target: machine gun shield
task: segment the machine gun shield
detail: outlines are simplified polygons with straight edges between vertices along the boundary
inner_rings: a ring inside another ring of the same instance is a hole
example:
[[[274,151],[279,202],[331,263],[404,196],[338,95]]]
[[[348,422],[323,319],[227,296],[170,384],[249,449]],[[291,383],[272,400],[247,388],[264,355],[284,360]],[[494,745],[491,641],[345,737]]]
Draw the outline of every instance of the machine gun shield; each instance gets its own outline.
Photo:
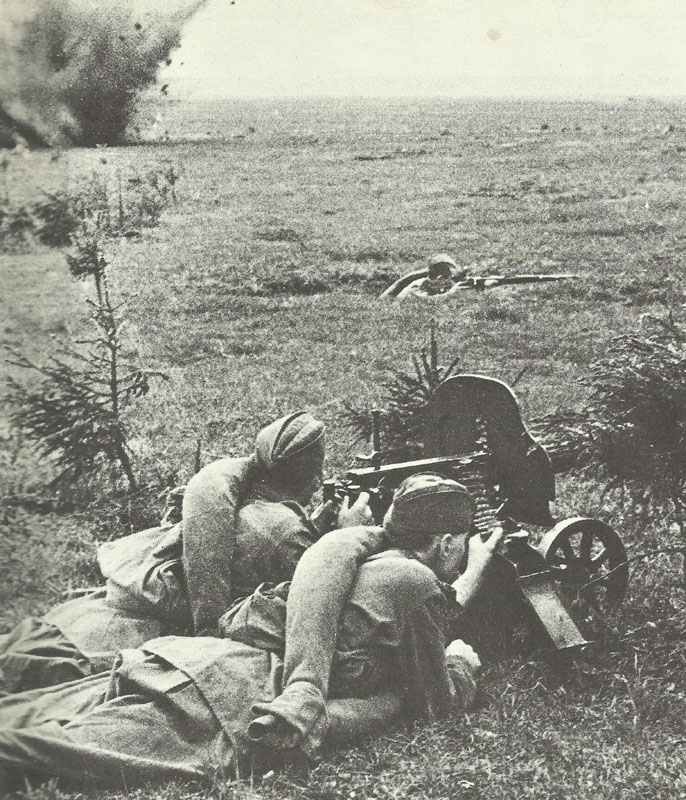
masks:
[[[516,399],[510,388],[501,381],[480,375],[463,374],[449,379],[439,386],[427,410],[425,452],[428,457],[469,452],[486,448],[489,458],[490,482],[499,487],[499,494],[508,500],[504,513],[526,523],[549,526],[554,522],[550,514],[549,502],[555,499],[555,481],[550,459],[545,451],[531,436],[523,423]]]

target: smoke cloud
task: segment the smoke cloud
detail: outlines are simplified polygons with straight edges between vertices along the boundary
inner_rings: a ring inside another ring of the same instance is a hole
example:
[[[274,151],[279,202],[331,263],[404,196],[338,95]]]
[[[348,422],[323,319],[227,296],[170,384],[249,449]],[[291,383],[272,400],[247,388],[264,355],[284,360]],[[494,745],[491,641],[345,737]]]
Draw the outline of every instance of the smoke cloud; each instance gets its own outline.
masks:
[[[169,10],[175,3],[158,0],[119,1],[115,0],[4,0],[0,24],[0,144],[6,143],[13,129],[34,145],[69,144],[88,145],[117,143],[124,140],[127,127],[136,109],[141,92],[155,82],[159,67],[168,60],[173,49],[179,46],[183,23],[207,1],[196,0]]]

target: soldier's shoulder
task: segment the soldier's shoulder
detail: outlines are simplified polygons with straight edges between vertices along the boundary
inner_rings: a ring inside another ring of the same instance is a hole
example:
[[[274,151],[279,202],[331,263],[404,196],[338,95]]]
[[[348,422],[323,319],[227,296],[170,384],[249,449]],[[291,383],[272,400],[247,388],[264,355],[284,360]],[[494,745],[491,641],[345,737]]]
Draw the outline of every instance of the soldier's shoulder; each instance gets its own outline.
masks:
[[[238,511],[238,517],[239,523],[253,527],[273,530],[278,526],[284,526],[288,528],[302,524],[305,514],[302,508],[295,502],[274,501],[260,498],[250,498]]]
[[[191,479],[191,481],[200,480],[207,476],[218,475],[229,475],[244,470],[250,461],[250,456],[244,457],[226,457],[212,461],[201,468]]]
[[[440,591],[440,583],[434,572],[427,566],[415,558],[409,557],[400,553],[388,552],[368,560],[365,565],[371,574],[383,581],[388,589],[393,588],[399,591],[409,591],[432,594]]]

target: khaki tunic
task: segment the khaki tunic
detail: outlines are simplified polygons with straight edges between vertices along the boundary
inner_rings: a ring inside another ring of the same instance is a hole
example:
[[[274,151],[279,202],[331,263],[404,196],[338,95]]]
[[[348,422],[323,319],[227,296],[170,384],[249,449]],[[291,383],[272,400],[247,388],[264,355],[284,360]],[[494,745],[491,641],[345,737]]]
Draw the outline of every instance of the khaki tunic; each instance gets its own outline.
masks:
[[[12,708],[0,701],[0,719],[14,718],[0,733],[0,765],[38,773],[126,786],[141,780],[193,778],[245,768],[252,758],[267,756],[249,748],[245,735],[249,721],[281,693],[287,585],[258,591],[226,615],[221,622],[231,639],[208,637],[163,637],[147,643],[139,650],[124,650],[111,678],[87,678],[63,689],[65,708],[60,708],[59,688],[49,709],[39,701],[41,693],[27,693],[30,706],[41,708],[34,716],[23,709],[19,698],[11,698]],[[444,625],[450,600],[431,571],[418,562],[395,552],[372,558],[363,565],[341,620],[331,681],[331,694],[340,697],[364,697],[389,687],[401,696],[407,716],[443,716],[473,693],[473,681],[463,669],[452,672],[444,656]],[[324,703],[314,692],[282,704],[281,715],[306,736],[319,736],[328,723]],[[83,712],[70,716],[78,706],[79,682],[82,686]],[[323,725],[312,727],[312,720],[319,718]]]
[[[301,555],[317,535],[299,504],[283,501],[262,484],[254,486],[250,483],[252,462],[250,458],[222,459],[201,470],[191,481],[184,497],[184,520],[171,527],[152,528],[103,544],[98,549],[98,563],[107,584],[57,606],[40,619],[30,618],[21,623],[8,635],[0,638],[0,695],[72,680],[109,668],[119,649],[137,647],[149,639],[170,634],[187,635],[195,631],[215,631],[218,618],[236,596],[247,595],[262,581],[278,582],[289,579]]]

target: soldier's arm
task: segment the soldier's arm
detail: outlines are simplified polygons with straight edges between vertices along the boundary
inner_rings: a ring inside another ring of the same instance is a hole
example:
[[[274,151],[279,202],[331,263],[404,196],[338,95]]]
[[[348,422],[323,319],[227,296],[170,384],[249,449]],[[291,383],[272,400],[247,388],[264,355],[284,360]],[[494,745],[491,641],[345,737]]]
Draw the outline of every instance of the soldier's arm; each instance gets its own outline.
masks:
[[[252,463],[249,458],[221,459],[208,465],[190,479],[183,498],[183,564],[192,616],[194,632],[213,631],[219,617],[230,603],[232,595],[230,580],[230,567],[235,547],[236,527],[236,514],[249,478]]]
[[[270,703],[255,705],[254,710],[258,716],[249,727],[249,735],[256,741],[269,735],[272,746],[292,747],[295,738],[305,749],[314,750],[320,744],[327,726],[325,707],[328,695],[330,675],[338,632],[338,621],[356,580],[359,567],[370,555],[385,547],[383,529],[378,527],[358,526],[328,533],[306,551],[296,568],[288,595],[287,608],[282,694]],[[289,718],[299,719],[299,730],[289,723]]]

